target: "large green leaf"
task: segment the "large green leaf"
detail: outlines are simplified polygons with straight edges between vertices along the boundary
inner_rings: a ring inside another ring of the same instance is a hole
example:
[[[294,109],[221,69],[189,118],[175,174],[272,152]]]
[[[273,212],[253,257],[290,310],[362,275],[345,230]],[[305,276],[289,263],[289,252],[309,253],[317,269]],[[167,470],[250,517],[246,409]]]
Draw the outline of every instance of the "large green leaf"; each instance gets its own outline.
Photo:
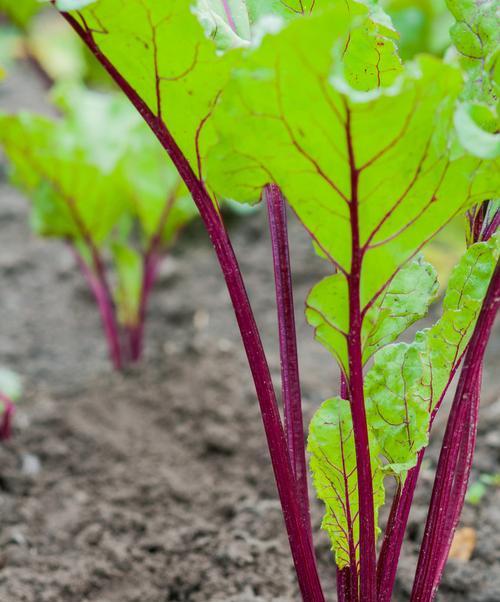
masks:
[[[311,453],[310,462],[315,487],[318,497],[325,503],[325,514],[322,525],[329,535],[335,552],[337,565],[341,568],[350,565],[350,558],[359,558],[359,511],[355,447],[349,401],[336,397],[324,402],[314,415],[310,427],[307,450]],[[378,455],[377,442],[372,438],[370,444],[372,467],[375,515],[384,502],[383,471]]]
[[[209,181],[221,195],[248,202],[258,200],[261,187],[272,180],[281,186],[288,200],[322,253],[340,272],[332,283],[341,302],[346,306],[348,283],[342,281],[351,270],[352,250],[361,253],[361,309],[366,313],[399,269],[452,217],[497,190],[498,176],[491,167],[470,156],[451,154],[454,102],[461,90],[461,72],[435,59],[423,58],[394,80],[399,71],[393,60],[392,40],[377,32],[376,25],[361,13],[353,22],[343,2],[330,11],[315,17],[296,20],[278,34],[265,38],[259,50],[246,51],[245,63],[238,70],[214,116],[220,142],[213,150],[209,166]],[[373,70],[359,68],[362,63],[369,65],[377,51],[382,52],[379,62],[372,61]],[[315,309],[326,315],[321,299],[315,298]],[[353,58],[343,52],[347,35]],[[343,358],[346,353],[335,345],[335,356]],[[339,308],[340,315],[348,316],[348,309]]]
[[[162,0],[129,0],[125,3],[120,0],[99,0],[72,15],[91,36],[100,50],[117,69],[158,118],[166,122],[172,134],[195,170],[201,171],[202,149],[211,138],[210,117],[216,101],[225,85],[236,54],[217,55],[215,44],[207,38],[193,11],[190,1],[166,2]]]

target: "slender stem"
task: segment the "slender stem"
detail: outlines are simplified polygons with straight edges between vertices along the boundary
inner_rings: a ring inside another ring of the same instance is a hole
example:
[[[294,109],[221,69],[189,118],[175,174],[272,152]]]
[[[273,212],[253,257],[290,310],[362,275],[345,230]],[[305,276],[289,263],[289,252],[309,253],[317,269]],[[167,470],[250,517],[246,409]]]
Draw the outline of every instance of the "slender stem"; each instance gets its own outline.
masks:
[[[354,434],[358,482],[359,512],[359,555],[360,599],[364,602],[376,602],[376,564],[375,527],[371,463],[365,403],[361,336],[362,318],[360,292],[360,283],[363,252],[360,245],[359,232],[358,197],[359,171],[356,167],[351,133],[350,112],[347,107],[346,128],[351,177],[351,200],[349,205],[352,231],[351,268],[348,278],[349,290],[349,309],[350,325],[347,339],[349,360],[349,394]]]
[[[343,466],[346,506],[346,517],[348,537],[349,555],[350,565],[342,569],[337,569],[337,593],[339,601],[343,599],[347,602],[358,602],[359,598],[359,581],[353,525],[349,497],[349,489],[346,477],[346,470],[345,465]],[[349,400],[348,386],[346,378],[341,370],[340,379],[340,397],[345,400]]]
[[[169,216],[174,205],[179,187],[178,185],[169,195],[163,209],[156,228],[143,255],[143,267],[141,288],[136,320],[134,326],[128,328],[129,337],[130,357],[131,361],[135,362],[139,360],[142,354],[145,323],[148,300],[153,287],[162,253],[162,235]]]
[[[97,302],[106,339],[110,358],[115,369],[120,370],[122,367],[122,358],[119,333],[115,315],[114,307],[108,289],[103,283],[101,278],[93,271],[89,267],[74,245],[70,242],[70,247],[78,264],[92,291]]]
[[[411,600],[413,602],[430,602],[434,597],[442,575],[454,531],[462,508],[473,455],[473,450],[476,434],[482,364],[487,344],[500,303],[500,268],[498,264],[491,281],[473,334],[467,350],[463,366],[447,424],[437,468],[431,500],[417,567]],[[460,466],[460,460],[465,462],[465,466]]]
[[[190,164],[162,120],[158,118],[103,53],[94,40],[91,31],[84,28],[70,13],[62,13],[64,17],[87,45],[91,51],[141,114],[171,158],[197,206],[214,248],[222,270],[233,306],[252,374],[258,399],[274,472],[295,567],[303,599],[308,602],[324,602],[312,545],[303,527],[297,500],[297,493],[278,406],[266,357],[235,254],[220,215],[206,190],[202,181],[197,178]]]
[[[8,440],[11,436],[12,432],[12,419],[15,412],[15,407],[13,403],[7,396],[0,392],[0,402],[4,407],[3,412],[3,416],[1,416],[0,427],[0,441]]]
[[[279,188],[275,185],[269,185],[263,190],[267,205],[272,246],[279,333],[282,392],[284,411],[285,431],[290,459],[297,486],[300,509],[304,527],[312,542],[312,531],[309,506],[306,457],[298,358],[291,270],[287,226],[286,204]]]

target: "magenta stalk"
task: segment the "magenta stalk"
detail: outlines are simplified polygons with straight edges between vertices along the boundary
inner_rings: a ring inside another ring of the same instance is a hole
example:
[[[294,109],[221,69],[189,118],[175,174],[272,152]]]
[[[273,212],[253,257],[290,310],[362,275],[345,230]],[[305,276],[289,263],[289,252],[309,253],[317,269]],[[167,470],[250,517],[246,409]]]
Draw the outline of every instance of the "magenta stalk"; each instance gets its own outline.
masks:
[[[197,206],[219,261],[232,303],[253,378],[267,440],[293,559],[303,599],[308,602],[325,602],[318,574],[313,549],[307,533],[303,529],[296,488],[280,414],[266,357],[235,254],[220,216],[202,181],[197,178],[191,166],[161,119],[155,115],[101,51],[93,39],[92,32],[86,29],[69,13],[61,13],[133,104],[151,128],[171,158]]]
[[[102,282],[100,277],[91,270],[75,247],[70,242],[70,247],[79,266],[93,294],[98,306],[105,335],[108,346],[109,357],[113,365],[116,370],[121,370],[123,365],[122,360],[119,331],[116,320],[114,306],[108,288]]]
[[[291,270],[287,226],[286,205],[280,190],[276,185],[269,185],[263,190],[267,206],[273,257],[279,336],[282,392],[286,435],[289,455],[298,490],[299,502],[303,524],[312,542],[312,531],[309,506],[306,457],[298,358]]]
[[[473,334],[467,350],[462,370],[450,413],[438,463],[431,500],[417,567],[411,601],[416,602],[430,602],[434,597],[442,575],[456,525],[462,509],[473,456],[473,450],[476,434],[482,364],[488,341],[500,302],[500,268],[498,264],[491,281]]]
[[[3,409],[3,415],[0,415],[0,441],[6,441],[11,437],[12,433],[12,421],[15,411],[15,407],[13,403],[7,396],[0,392],[0,404],[4,406]]]
[[[351,178],[351,199],[349,205],[352,229],[352,251],[351,270],[347,277],[349,286],[349,312],[350,322],[347,342],[349,361],[348,385],[355,444],[358,484],[359,510],[359,595],[362,602],[376,602],[376,568],[375,523],[373,497],[373,488],[370,451],[365,405],[361,334],[363,316],[361,310],[360,281],[363,252],[360,245],[359,232],[358,197],[359,171],[356,167],[351,133],[350,114],[348,108],[346,126]]]

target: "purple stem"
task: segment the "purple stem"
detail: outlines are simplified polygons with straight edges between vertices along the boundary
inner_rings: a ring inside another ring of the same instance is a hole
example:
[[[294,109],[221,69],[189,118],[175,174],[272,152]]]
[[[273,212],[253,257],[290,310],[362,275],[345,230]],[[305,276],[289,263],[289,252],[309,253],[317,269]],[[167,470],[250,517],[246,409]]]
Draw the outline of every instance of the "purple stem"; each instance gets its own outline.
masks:
[[[303,524],[312,542],[312,532],[308,494],[307,469],[300,383],[291,270],[287,226],[286,205],[279,187],[275,185],[267,185],[264,190],[264,195],[267,205],[273,257],[279,332],[282,392],[286,435],[289,455],[298,490],[299,502]]]
[[[473,334],[469,344],[447,424],[437,468],[431,500],[417,567],[411,600],[413,602],[430,602],[434,597],[442,575],[456,525],[462,508],[473,456],[473,450],[476,434],[482,364],[487,344],[500,302],[500,268],[498,264],[491,281]],[[460,466],[461,458],[465,464]]]
[[[161,260],[162,234],[175,201],[178,188],[178,186],[169,196],[165,204],[155,231],[149,243],[143,258],[143,273],[137,318],[134,326],[128,328],[129,337],[130,357],[131,361],[135,362],[139,360],[142,354],[147,305],[151,291],[153,287],[158,267]]]
[[[350,118],[350,111],[347,110],[346,130],[351,179],[351,200],[349,205],[352,234],[351,269],[347,277],[349,286],[349,310],[350,324],[347,342],[349,361],[349,395],[354,434],[358,484],[359,512],[359,557],[360,599],[364,602],[376,602],[377,595],[376,586],[376,566],[375,525],[371,461],[365,404],[361,333],[363,316],[361,311],[360,282],[363,253],[360,245],[358,204],[359,171],[355,164]]]
[[[15,407],[13,403],[7,396],[0,392],[0,403],[4,406],[3,415],[1,418],[0,427],[0,441],[4,441],[8,440],[11,436],[12,432],[12,422],[13,416],[15,412]]]
[[[109,355],[115,369],[120,370],[122,367],[122,362],[119,332],[115,316],[115,311],[108,287],[102,280],[102,275],[91,270],[74,245],[70,243],[70,247],[80,268],[92,291],[98,305],[105,334],[108,345]],[[99,263],[102,271],[102,262]]]
[[[198,178],[161,118],[157,117],[101,51],[93,38],[91,30],[84,28],[70,13],[62,13],[63,16],[87,45],[91,51],[141,114],[169,155],[190,192],[203,220],[219,261],[233,306],[252,374],[260,408],[293,559],[303,599],[307,602],[325,602],[317,570],[313,547],[303,527],[298,502],[298,497],[278,406],[266,357],[235,254],[221,218],[202,181]]]

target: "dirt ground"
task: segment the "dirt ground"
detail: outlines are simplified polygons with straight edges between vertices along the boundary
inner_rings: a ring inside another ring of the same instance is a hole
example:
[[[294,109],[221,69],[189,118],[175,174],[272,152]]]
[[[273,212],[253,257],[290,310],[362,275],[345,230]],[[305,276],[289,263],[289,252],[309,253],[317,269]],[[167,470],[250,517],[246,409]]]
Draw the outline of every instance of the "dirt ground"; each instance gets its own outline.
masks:
[[[200,224],[192,224],[163,265],[149,312],[145,362],[123,376],[111,372],[92,300],[63,243],[36,238],[29,230],[27,201],[7,184],[4,168],[0,180],[0,363],[22,374],[26,391],[16,414],[14,438],[0,449],[0,602],[289,602],[299,600],[255,395],[222,277]],[[477,545],[469,562],[450,560],[438,599],[442,602],[499,602],[500,598],[500,489],[490,489],[479,506],[465,506],[462,523],[477,530]],[[312,331],[304,322],[302,307],[308,290],[327,268],[313,253],[306,236],[292,220],[291,232],[305,412],[308,418],[320,402],[337,391],[337,371],[329,355],[312,338]],[[270,252],[264,215],[259,213],[243,220],[232,216],[228,221],[277,382],[279,375]],[[489,350],[484,379],[481,425],[473,477],[500,472],[500,404],[493,371],[498,362],[500,342],[497,331]],[[408,531],[394,601],[407,601],[439,446],[435,436],[428,453]],[[47,110],[43,86],[29,67],[21,65],[0,90],[1,109],[33,108]],[[320,532],[321,508],[315,503],[313,509],[320,568],[329,602],[334,600],[334,566],[326,537]],[[442,430],[444,414],[435,429]]]

